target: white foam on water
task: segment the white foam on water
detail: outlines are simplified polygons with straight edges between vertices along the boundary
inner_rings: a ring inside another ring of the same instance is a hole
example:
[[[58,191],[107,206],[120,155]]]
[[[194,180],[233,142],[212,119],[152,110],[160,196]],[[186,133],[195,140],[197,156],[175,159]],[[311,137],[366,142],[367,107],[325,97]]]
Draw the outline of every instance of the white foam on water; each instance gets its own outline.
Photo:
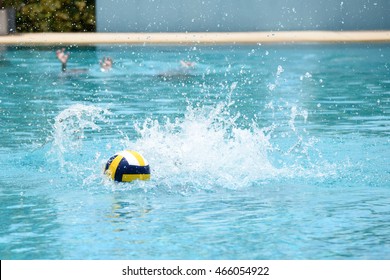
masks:
[[[265,184],[271,181],[295,178],[324,178],[334,175],[336,167],[321,158],[321,153],[316,147],[318,139],[305,135],[296,125],[297,118],[306,122],[309,113],[305,110],[294,106],[285,109],[287,117],[285,124],[276,124],[266,127],[261,127],[257,120],[247,120],[243,126],[241,113],[233,113],[234,101],[231,100],[231,94],[236,86],[235,82],[230,88],[231,92],[225,100],[210,106],[189,104],[183,117],[173,119],[152,117],[134,123],[135,137],[128,137],[124,132],[119,130],[117,135],[111,135],[107,141],[117,140],[119,149],[131,149],[140,152],[149,162],[151,169],[151,180],[147,182],[138,182],[119,187],[124,188],[142,187],[146,189],[156,187],[160,187],[170,190],[186,192],[193,189],[213,190],[220,188],[236,189],[261,184]],[[111,113],[99,107],[75,104],[59,113],[53,126],[53,140],[50,152],[52,160],[58,161],[63,172],[82,179],[84,186],[102,185],[116,188],[103,174],[103,167],[109,156],[105,160],[104,156],[112,148],[110,143],[99,143],[100,152],[90,145],[92,140],[88,139],[89,146],[85,144],[87,131],[104,133],[98,123],[103,122],[109,125],[108,117]],[[88,137],[103,137],[98,133],[90,133]]]
[[[168,119],[161,121],[151,118],[136,124],[135,128],[139,136],[135,142],[125,138],[123,145],[133,147],[142,153],[149,161],[151,165],[152,175],[156,184],[171,187],[195,186],[204,189],[211,189],[220,187],[235,189],[250,186],[284,178],[305,177],[323,177],[334,173],[334,165],[327,164],[323,159],[319,166],[317,158],[320,153],[315,147],[317,139],[313,137],[300,136],[295,124],[295,119],[299,116],[306,120],[308,116],[307,111],[292,107],[290,117],[286,125],[290,127],[291,133],[277,131],[278,126],[262,127],[254,120],[244,127],[238,124],[240,113],[232,114],[230,109],[234,104],[228,96],[227,101],[220,102],[214,106],[198,106],[188,105],[184,118]],[[272,142],[275,137],[290,137],[295,139],[285,150]],[[275,165],[275,157],[282,158],[282,164]],[[287,159],[283,163],[283,158]]]
[[[212,189],[215,185],[227,187],[236,187],[237,182],[246,185],[259,178],[273,177],[279,171],[272,166],[267,157],[267,151],[270,141],[261,128],[254,125],[250,128],[239,128],[235,123],[235,116],[230,116],[225,107],[220,105],[213,108],[188,106],[184,119],[171,120],[167,118],[162,122],[148,118],[145,122],[136,125],[136,130],[140,136],[134,143],[129,142],[124,145],[134,145],[149,161],[151,165],[153,176],[160,183],[168,185],[183,185],[188,184]]]
[[[109,111],[96,106],[91,105],[75,104],[63,110],[55,117],[55,121],[53,125],[52,145],[48,155],[52,155],[51,159],[59,162],[61,168],[64,169],[69,170],[75,169],[77,161],[75,159],[75,155],[81,152],[85,148],[84,145],[87,131],[100,131],[101,127],[97,124],[100,122],[107,122],[106,116],[110,114]]]

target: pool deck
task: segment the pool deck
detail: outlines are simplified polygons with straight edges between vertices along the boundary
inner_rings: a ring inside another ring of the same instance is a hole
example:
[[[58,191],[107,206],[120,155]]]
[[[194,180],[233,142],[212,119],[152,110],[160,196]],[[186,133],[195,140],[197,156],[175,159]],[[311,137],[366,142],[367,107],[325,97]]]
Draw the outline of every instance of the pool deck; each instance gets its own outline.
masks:
[[[385,30],[381,31],[290,31],[268,32],[231,32],[227,33],[223,32],[167,33],[17,33],[0,36],[0,45],[32,46],[51,45],[85,45],[108,44],[214,44],[256,44],[277,43],[281,44],[302,43],[359,43],[363,42],[378,43],[390,43],[390,30]]]

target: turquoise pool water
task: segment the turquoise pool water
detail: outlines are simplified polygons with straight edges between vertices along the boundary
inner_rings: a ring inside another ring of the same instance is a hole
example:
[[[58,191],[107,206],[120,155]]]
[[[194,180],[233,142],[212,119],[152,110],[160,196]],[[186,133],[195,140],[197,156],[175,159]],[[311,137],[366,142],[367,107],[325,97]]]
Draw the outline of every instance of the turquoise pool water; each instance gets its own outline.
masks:
[[[89,72],[80,74],[64,74],[55,56],[55,48],[3,48],[0,55],[0,217],[0,259],[390,259],[390,45],[342,45],[166,46],[100,46],[88,48],[70,47],[69,69],[84,68]],[[105,163],[114,153],[127,148],[139,151],[150,163],[152,180],[124,184],[111,182],[102,173]],[[98,60],[110,55],[115,61],[111,72],[100,72]],[[194,69],[182,70],[179,63],[181,59],[197,62]]]

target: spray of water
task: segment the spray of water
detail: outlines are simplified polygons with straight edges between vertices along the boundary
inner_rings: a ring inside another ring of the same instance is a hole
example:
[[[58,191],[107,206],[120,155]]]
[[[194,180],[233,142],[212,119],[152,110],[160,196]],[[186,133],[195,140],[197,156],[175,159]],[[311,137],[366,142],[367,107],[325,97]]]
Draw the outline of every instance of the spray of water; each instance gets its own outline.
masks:
[[[287,179],[299,177],[323,177],[334,172],[334,167],[326,168],[324,163],[312,162],[313,151],[318,154],[315,148],[316,139],[303,137],[295,123],[296,118],[308,119],[308,112],[293,106],[289,108],[290,116],[282,132],[278,132],[278,125],[263,127],[255,120],[250,121],[245,125],[239,122],[240,113],[233,113],[231,95],[237,84],[232,84],[230,93],[225,100],[211,106],[188,104],[184,116],[173,119],[166,117],[164,119],[150,118],[134,123],[134,130],[138,137],[129,137],[122,131],[108,139],[121,138],[122,149],[134,149],[144,155],[150,163],[152,176],[151,181],[134,183],[146,187],[160,187],[166,189],[185,192],[196,189],[213,190],[220,188],[237,189],[269,182],[273,180]],[[55,154],[63,172],[77,172],[77,176],[83,176],[84,184],[97,184],[99,180],[107,185],[107,181],[101,171],[106,159],[99,154],[94,157],[90,155],[97,152],[96,148],[84,144],[87,140],[87,131],[105,132],[97,123],[102,122],[108,123],[107,116],[111,113],[98,107],[76,104],[62,111],[55,119],[51,153]],[[276,142],[290,143],[284,147]],[[98,137],[99,133],[92,133],[90,137]],[[84,152],[89,155],[85,157],[81,156]],[[99,147],[108,147],[108,143]],[[285,132],[286,126],[290,133]]]
[[[206,188],[212,188],[219,186],[230,188],[235,188],[239,185],[247,185],[260,178],[274,177],[278,172],[268,160],[267,152],[269,145],[269,140],[262,129],[254,123],[249,128],[239,128],[234,120],[239,116],[230,116],[227,105],[219,104],[215,107],[194,107],[188,105],[184,119],[171,120],[167,118],[162,122],[152,119],[148,119],[142,123],[138,123],[135,127],[137,132],[140,136],[135,143],[128,142],[124,145],[134,146],[141,151],[153,164],[152,170],[154,178],[161,184],[169,186],[188,185]]]
[[[139,136],[136,141],[124,140],[124,147],[133,147],[143,153],[151,161],[153,177],[156,184],[175,188],[187,186],[205,189],[214,189],[219,187],[235,189],[265,183],[271,180],[296,177],[322,177],[329,172],[323,160],[321,165],[312,159],[321,154],[315,147],[317,139],[313,137],[306,137],[300,134],[295,122],[297,118],[303,118],[305,123],[308,117],[308,111],[291,106],[289,116],[284,128],[282,124],[263,127],[255,119],[244,126],[238,121],[241,117],[240,113],[231,114],[234,103],[231,99],[232,93],[236,86],[235,82],[225,100],[212,106],[188,104],[184,118],[170,119],[166,118],[162,121],[151,118],[135,124],[135,129]],[[274,142],[274,138],[289,143],[284,149]],[[276,165],[276,159],[281,159],[281,163]],[[277,130],[282,127],[282,132]],[[286,126],[289,131],[285,132]]]
[[[110,114],[108,110],[105,110],[96,106],[89,105],[75,104],[62,111],[56,116],[53,128],[53,140],[51,149],[49,154],[52,155],[51,159],[58,162],[63,171],[72,170],[83,170],[83,168],[77,168],[76,163],[81,161],[75,159],[80,156],[84,148],[84,143],[87,137],[87,131],[100,131],[101,127],[97,124],[100,122],[108,122],[106,116]]]

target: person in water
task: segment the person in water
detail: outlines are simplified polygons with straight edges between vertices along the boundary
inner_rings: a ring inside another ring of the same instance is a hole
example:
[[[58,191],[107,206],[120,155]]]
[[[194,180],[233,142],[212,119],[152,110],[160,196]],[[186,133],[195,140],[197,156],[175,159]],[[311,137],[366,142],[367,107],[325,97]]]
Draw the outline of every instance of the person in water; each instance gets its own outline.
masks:
[[[61,70],[62,68],[62,72],[79,73],[84,73],[88,71],[87,69],[76,69],[68,70],[67,67],[67,62],[69,58],[69,53],[65,53],[66,48],[63,48],[56,51],[56,55],[58,59],[61,63],[62,65]]]
[[[186,69],[190,68],[194,68],[196,64],[195,62],[180,60],[180,65],[181,63],[182,68]]]
[[[104,57],[100,62],[100,67],[102,68],[100,68],[102,72],[110,71],[112,68],[113,62],[112,58],[108,57]]]
[[[195,68],[196,63],[194,62],[182,60],[180,60],[180,68],[178,68],[168,71],[158,74],[158,77],[161,77],[165,79],[168,78],[185,78],[191,75],[191,71]]]
[[[62,72],[66,72],[67,68],[67,61],[69,57],[69,53],[65,54],[65,48],[61,48],[63,49],[60,49],[56,51],[56,55],[58,59],[62,64]]]

